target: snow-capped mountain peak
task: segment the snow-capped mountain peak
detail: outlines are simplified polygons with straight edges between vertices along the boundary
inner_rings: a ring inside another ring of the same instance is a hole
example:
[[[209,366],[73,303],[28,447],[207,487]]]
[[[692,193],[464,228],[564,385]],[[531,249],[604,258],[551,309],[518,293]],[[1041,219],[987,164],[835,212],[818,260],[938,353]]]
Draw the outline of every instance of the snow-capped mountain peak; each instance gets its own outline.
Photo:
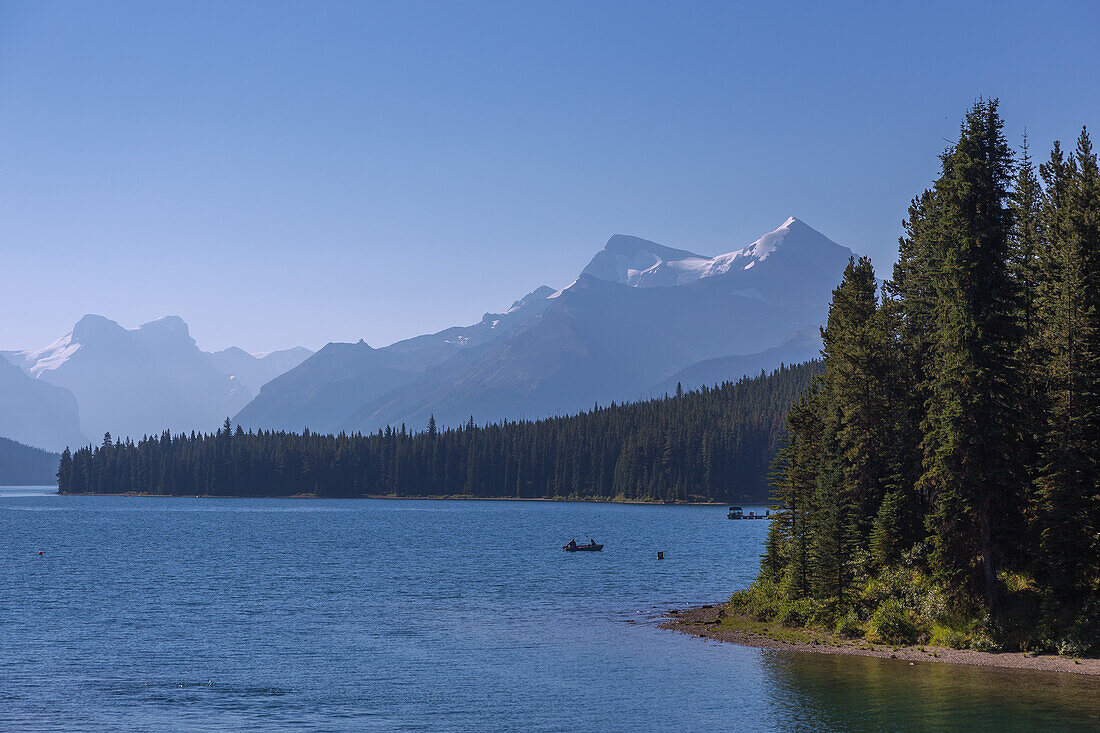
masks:
[[[610,238],[604,248],[590,261],[581,274],[595,277],[602,280],[621,283],[636,287],[670,286],[684,284],[698,278],[698,270],[706,265],[708,258],[688,251],[671,248],[634,236],[617,234]]]
[[[21,368],[31,376],[37,378],[48,372],[54,372],[62,367],[87,343],[110,338],[126,331],[117,323],[100,315],[88,314],[80,319],[68,333],[43,348],[3,352],[3,356]]]
[[[736,269],[748,270],[754,267],[757,263],[765,260],[775,252],[787,244],[788,240],[818,237],[827,242],[831,241],[794,217],[788,217],[781,225],[742,249],[714,257],[702,277],[720,275]]]
[[[793,250],[800,254],[808,253],[823,246],[834,248],[841,247],[795,217],[788,217],[780,226],[741,249],[712,257],[706,257],[684,250],[673,249],[633,236],[615,235],[582,271],[582,275],[589,275],[602,280],[638,287],[677,286],[720,275],[736,270],[749,270],[781,250]]]
[[[819,240],[832,244],[829,240],[818,232],[794,217],[788,217],[779,227],[768,233],[741,250],[714,257],[715,266],[713,271],[707,274],[719,274],[728,270],[735,265],[743,269],[751,269],[757,262],[765,260],[776,251],[788,243],[799,239],[808,240]]]
[[[789,217],[778,228],[770,232],[742,250],[741,255],[757,260],[764,260],[776,250],[794,230],[802,229],[814,232],[811,228],[793,217]]]

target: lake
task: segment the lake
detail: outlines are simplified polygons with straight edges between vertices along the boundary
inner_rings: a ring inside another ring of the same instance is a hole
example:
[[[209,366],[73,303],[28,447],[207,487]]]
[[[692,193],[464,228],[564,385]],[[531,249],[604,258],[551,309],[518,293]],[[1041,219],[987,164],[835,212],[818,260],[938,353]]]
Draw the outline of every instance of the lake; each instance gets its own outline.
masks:
[[[38,489],[2,488],[0,494],[0,729],[9,730],[514,730],[537,731],[718,730],[1095,730],[1100,727],[1100,688],[1096,678],[762,650],[708,641],[656,628],[657,617],[668,609],[721,600],[754,578],[768,522],[726,520],[724,507],[648,506],[553,502],[63,497]],[[607,543],[601,553],[565,553],[559,548],[571,538]]]

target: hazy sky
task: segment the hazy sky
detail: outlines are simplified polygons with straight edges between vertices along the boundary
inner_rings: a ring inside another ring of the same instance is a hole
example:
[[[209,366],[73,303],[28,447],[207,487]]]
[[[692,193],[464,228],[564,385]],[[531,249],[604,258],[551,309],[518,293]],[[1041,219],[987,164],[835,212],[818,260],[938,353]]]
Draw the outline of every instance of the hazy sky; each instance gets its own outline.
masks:
[[[84,312],[100,313],[131,327],[168,313],[184,317],[203,349],[237,345],[253,351],[363,338],[373,345],[480,319],[542,284],[566,286],[613,232],[630,233],[707,255],[739,248],[793,215],[888,269],[908,201],[934,178],[940,153],[977,95],[999,96],[1014,144],[1026,126],[1040,155],[1054,138],[1073,140],[1084,122],[1100,129],[1100,3],[790,3],[412,2],[14,3],[0,1],[0,348],[39,347],[65,333]]]

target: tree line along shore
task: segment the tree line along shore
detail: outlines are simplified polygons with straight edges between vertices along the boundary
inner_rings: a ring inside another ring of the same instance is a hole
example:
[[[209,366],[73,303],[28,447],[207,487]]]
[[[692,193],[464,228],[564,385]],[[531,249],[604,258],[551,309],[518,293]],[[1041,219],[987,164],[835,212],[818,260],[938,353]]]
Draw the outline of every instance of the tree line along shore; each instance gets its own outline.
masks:
[[[134,442],[113,440],[108,434],[100,445],[63,453],[58,474],[60,493],[244,496],[462,496],[474,498],[541,498],[671,502],[764,501],[767,495],[767,477],[790,405],[822,369],[819,362],[782,367],[771,373],[642,402],[596,407],[580,415],[478,426],[472,423],[442,430],[431,420],[425,430],[413,432],[403,426],[365,435],[245,431],[228,423],[213,434],[172,435],[168,433]]]
[[[733,596],[728,612],[893,644],[924,642],[943,646],[1085,655],[1100,652],[1100,174],[1087,130],[1082,130],[1072,153],[1055,143],[1049,158],[1036,168],[1025,141],[1017,156],[1006,141],[997,101],[981,100],[967,112],[957,140],[942,154],[941,176],[911,203],[892,278],[879,289],[869,260],[851,261],[833,297],[823,335],[823,373],[793,406],[772,477],[777,516],[771,524],[759,577],[751,587]]]

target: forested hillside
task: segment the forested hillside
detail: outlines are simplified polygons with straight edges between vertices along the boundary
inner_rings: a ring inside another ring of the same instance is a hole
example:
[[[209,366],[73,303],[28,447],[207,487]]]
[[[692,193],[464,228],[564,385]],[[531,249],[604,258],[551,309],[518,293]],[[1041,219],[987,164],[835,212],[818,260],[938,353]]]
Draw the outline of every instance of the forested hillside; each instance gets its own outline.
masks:
[[[25,445],[9,439],[0,437],[0,485],[49,485],[55,482],[58,468],[58,454]]]
[[[584,498],[667,501],[715,501],[764,499],[767,475],[789,406],[820,371],[820,363],[810,362],[739,381],[644,402],[602,407],[574,416],[438,430],[432,420],[422,432],[410,432],[404,425],[364,436],[233,430],[230,422],[214,434],[149,437],[137,443],[113,441],[108,434],[100,446],[62,454],[59,487],[63,493],[128,493],[278,496],[309,494],[330,497],[352,497],[365,495]]]
[[[772,526],[760,580],[733,601],[758,615],[803,624],[836,624],[838,631],[896,643],[924,639],[941,644],[1083,653],[1100,647],[1100,174],[1088,134],[1082,129],[1074,152],[1065,154],[1058,143],[1037,174],[1026,145],[1017,159],[1005,139],[997,101],[981,101],[967,114],[958,139],[943,155],[941,177],[912,203],[893,276],[880,295],[870,261],[852,261],[835,291],[823,335],[824,375],[790,410],[790,436],[776,463],[775,497],[781,513]]]

